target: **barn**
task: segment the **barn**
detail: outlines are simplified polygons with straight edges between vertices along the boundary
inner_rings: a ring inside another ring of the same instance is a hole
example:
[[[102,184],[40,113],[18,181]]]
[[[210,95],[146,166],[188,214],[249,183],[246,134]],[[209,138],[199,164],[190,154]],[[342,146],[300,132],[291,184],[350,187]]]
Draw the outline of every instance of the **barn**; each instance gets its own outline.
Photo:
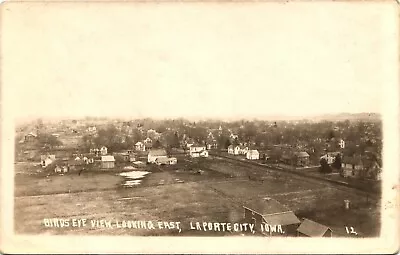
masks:
[[[167,153],[164,149],[153,149],[149,151],[148,156],[148,163],[155,163],[157,158],[168,158]]]
[[[296,236],[300,221],[294,213],[289,209],[280,203],[276,200],[271,198],[265,198],[263,199],[257,200],[249,203],[243,206],[244,210],[244,217],[246,222],[255,224],[255,230],[265,235],[275,235],[275,233],[267,232],[262,232],[262,225],[268,224],[274,226],[281,225],[285,236]],[[279,233],[278,235],[283,235]]]

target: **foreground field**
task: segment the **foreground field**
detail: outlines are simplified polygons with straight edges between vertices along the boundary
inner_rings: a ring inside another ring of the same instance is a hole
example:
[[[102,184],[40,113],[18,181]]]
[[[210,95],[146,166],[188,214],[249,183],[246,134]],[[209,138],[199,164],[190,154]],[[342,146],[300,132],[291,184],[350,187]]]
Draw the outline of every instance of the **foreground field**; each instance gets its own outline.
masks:
[[[93,170],[80,173],[69,173],[63,176],[43,174],[23,165],[16,167],[15,190],[15,229],[17,233],[83,234],[132,235],[218,235],[230,233],[189,231],[189,222],[203,221],[222,222],[240,222],[243,218],[243,205],[265,197],[273,197],[293,210],[300,217],[306,217],[331,227],[335,236],[349,236],[345,230],[346,226],[355,228],[360,236],[375,236],[379,234],[379,208],[376,201],[371,201],[345,190],[339,190],[329,185],[294,178],[289,175],[276,174],[272,171],[266,171],[256,180],[249,177],[249,168],[228,164],[221,160],[211,159],[203,161],[180,158],[177,166],[148,166],[140,170],[149,172],[137,186],[125,186],[126,179],[118,174],[126,171],[121,166],[111,171],[101,171]],[[100,228],[89,225],[85,227],[46,227],[43,220],[52,218],[65,219],[105,220],[114,222],[113,228]],[[135,229],[115,227],[115,222],[124,220],[163,222],[181,222],[181,233],[175,229]],[[351,200],[351,210],[343,210],[344,199]]]

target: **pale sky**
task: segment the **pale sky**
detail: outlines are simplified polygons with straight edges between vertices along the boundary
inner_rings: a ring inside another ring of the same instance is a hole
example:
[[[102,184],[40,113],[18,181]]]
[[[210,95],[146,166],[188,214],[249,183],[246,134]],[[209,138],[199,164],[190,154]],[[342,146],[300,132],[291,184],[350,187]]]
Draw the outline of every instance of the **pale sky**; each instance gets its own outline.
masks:
[[[380,112],[382,89],[388,78],[387,68],[396,52],[395,13],[390,4],[364,3],[259,3],[154,3],[115,3],[10,3],[2,6],[2,84],[10,103],[14,104],[14,117],[39,116],[43,117],[80,116],[184,117],[192,116],[207,117],[260,117],[280,114],[306,116],[317,114],[347,112]]]

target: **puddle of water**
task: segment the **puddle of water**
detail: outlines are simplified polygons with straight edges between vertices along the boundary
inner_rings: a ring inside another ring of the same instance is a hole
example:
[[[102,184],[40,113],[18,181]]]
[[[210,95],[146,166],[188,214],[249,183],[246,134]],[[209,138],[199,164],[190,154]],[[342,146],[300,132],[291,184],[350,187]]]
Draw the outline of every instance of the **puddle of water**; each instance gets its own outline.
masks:
[[[120,173],[120,175],[125,177],[127,178],[134,179],[138,179],[142,178],[146,175],[150,173],[151,172],[145,171],[129,171],[131,172],[126,172]]]
[[[141,182],[141,180],[129,180],[131,181],[127,181],[122,185],[126,186],[130,186],[139,185]]]
[[[133,171],[129,172],[125,172],[118,174],[121,176],[123,176],[127,178],[132,180],[126,180],[124,184],[122,185],[127,186],[135,186],[140,184],[142,180],[141,179],[145,176],[151,172],[143,171]]]

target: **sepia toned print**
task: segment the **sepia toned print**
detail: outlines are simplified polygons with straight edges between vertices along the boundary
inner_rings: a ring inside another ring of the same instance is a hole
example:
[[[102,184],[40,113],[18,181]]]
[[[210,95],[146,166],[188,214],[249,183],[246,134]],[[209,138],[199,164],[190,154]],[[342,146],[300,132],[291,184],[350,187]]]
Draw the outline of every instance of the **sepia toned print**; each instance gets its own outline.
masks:
[[[280,252],[319,253],[393,251],[398,247],[398,234],[394,229],[398,221],[398,188],[396,156],[398,131],[391,121],[398,118],[396,93],[397,87],[396,26],[387,26],[398,18],[397,9],[391,3],[284,3],[264,2],[216,3],[137,2],[115,3],[40,2],[20,3],[9,2],[2,5],[2,66],[3,112],[2,175],[9,208],[2,213],[5,224],[2,233],[8,251],[25,251],[17,243],[29,244],[36,252],[54,251],[61,247],[67,252],[213,253],[275,253]],[[336,246],[330,250],[325,245]]]

